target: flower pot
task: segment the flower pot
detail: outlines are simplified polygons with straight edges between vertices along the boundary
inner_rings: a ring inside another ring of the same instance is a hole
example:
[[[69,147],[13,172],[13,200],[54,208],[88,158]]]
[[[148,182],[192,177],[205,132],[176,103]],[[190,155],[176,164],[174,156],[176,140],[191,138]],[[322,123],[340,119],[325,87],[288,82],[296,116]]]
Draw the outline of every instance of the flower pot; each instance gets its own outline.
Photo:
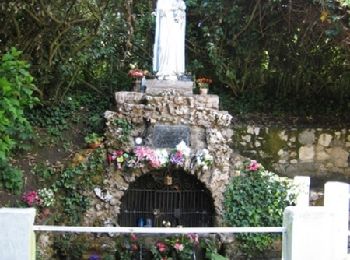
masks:
[[[94,149],[95,149],[101,146],[101,143],[100,142],[96,142],[94,143],[90,143],[88,144],[89,148]]]
[[[133,87],[133,91],[136,92],[141,92],[141,88],[142,82],[141,78],[136,78],[135,80],[134,78]]]
[[[208,88],[200,88],[199,91],[201,95],[207,95],[208,93]]]

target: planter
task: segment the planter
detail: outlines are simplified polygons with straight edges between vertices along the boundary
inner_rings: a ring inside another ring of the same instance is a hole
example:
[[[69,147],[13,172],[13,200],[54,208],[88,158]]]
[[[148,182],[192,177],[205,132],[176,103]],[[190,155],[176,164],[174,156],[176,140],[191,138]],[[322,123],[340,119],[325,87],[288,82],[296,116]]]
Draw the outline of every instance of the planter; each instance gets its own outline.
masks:
[[[136,92],[141,92],[142,82],[141,78],[135,78],[133,82],[133,91]]]
[[[207,95],[208,93],[208,88],[200,88],[199,91],[201,95]]]
[[[88,144],[89,148],[94,149],[95,149],[101,146],[101,143],[99,142],[95,142],[97,143],[90,143]]]

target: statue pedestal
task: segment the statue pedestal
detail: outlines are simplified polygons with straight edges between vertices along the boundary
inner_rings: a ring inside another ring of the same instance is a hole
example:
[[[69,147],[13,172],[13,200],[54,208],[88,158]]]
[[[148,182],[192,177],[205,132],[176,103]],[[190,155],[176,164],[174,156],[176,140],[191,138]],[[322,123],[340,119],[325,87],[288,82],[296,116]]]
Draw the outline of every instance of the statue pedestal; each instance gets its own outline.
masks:
[[[147,80],[145,81],[146,91],[145,93],[149,95],[158,95],[165,91],[174,90],[179,93],[185,96],[188,96],[193,95],[193,91],[194,83],[193,81],[170,80],[165,80],[151,79],[152,80]]]

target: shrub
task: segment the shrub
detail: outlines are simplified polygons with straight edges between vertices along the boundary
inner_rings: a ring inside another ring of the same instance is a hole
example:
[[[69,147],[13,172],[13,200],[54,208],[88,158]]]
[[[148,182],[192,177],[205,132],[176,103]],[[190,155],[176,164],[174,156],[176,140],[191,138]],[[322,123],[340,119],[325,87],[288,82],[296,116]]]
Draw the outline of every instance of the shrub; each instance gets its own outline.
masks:
[[[23,187],[23,172],[19,169],[12,166],[6,163],[7,164],[1,165],[0,166],[0,185],[2,182],[2,186],[6,189],[16,194],[19,194]]]
[[[22,176],[22,172],[8,163],[8,158],[13,150],[16,148],[25,148],[24,141],[31,137],[31,127],[24,114],[24,109],[27,107],[31,107],[38,102],[37,98],[33,97],[33,92],[37,89],[33,83],[33,78],[29,72],[29,65],[27,62],[20,60],[21,52],[16,50],[14,47],[9,52],[3,55],[0,64],[0,123],[0,168],[2,168],[0,180],[5,188],[13,192],[18,193],[23,185]]]
[[[225,209],[225,220],[228,225],[233,226],[257,227],[282,226],[282,220],[283,210],[294,202],[296,195],[290,179],[278,177],[277,175],[264,169],[260,164],[252,160],[244,163],[243,167],[240,171],[240,176],[233,178],[225,193],[224,205]],[[237,235],[238,249],[249,258],[261,256],[271,247],[272,243],[279,236],[275,235],[245,234]]]

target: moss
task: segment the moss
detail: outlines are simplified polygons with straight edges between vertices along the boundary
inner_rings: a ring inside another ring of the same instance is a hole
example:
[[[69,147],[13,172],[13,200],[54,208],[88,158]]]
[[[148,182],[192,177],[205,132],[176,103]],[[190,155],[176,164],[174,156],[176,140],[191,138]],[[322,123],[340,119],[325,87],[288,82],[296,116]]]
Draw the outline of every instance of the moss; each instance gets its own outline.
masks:
[[[280,129],[274,128],[269,128],[269,130],[267,134],[266,132],[263,136],[264,140],[262,144],[262,149],[265,154],[267,154],[267,157],[274,162],[277,162],[279,158],[278,154],[279,150],[284,148],[288,146],[286,141],[282,140],[280,136],[279,137]]]

